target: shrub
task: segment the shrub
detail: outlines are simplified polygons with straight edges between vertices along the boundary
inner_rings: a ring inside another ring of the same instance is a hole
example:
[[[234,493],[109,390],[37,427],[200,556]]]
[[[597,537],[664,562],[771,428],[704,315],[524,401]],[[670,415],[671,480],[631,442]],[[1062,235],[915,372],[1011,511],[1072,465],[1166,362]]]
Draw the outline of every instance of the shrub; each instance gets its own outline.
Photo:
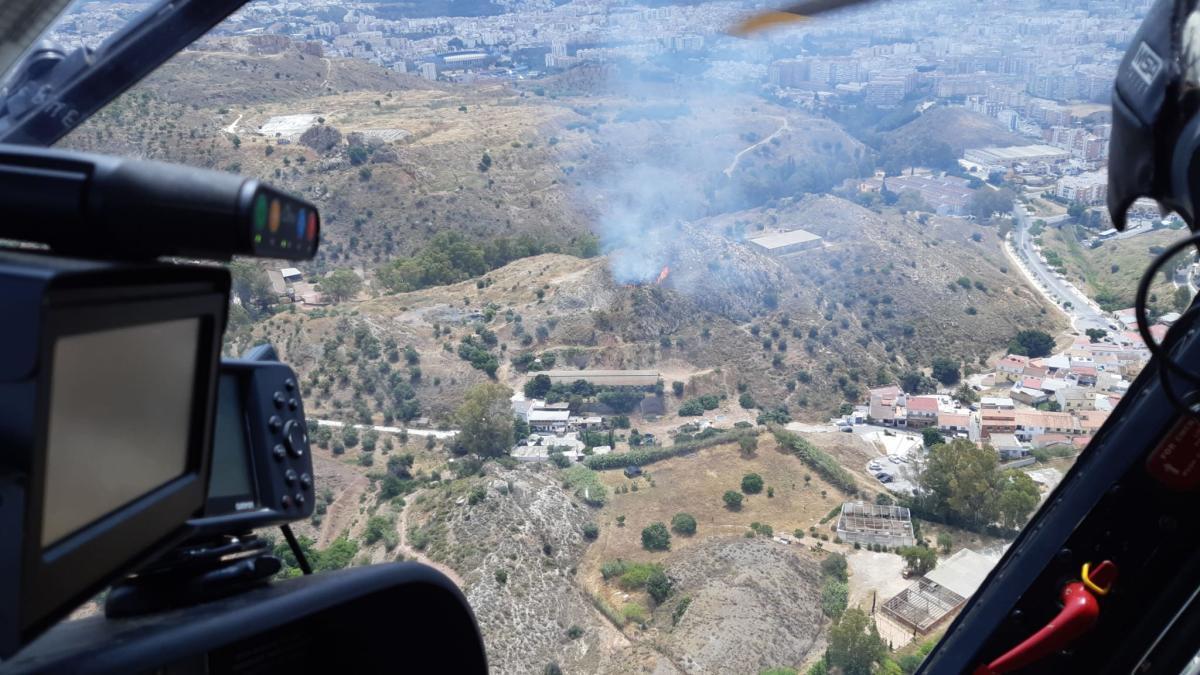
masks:
[[[697,529],[697,524],[695,518],[691,515],[687,513],[678,513],[673,516],[671,523],[671,529],[679,534],[686,535],[694,535]]]
[[[665,573],[661,568],[657,568],[651,574],[646,583],[646,589],[649,594],[657,604],[661,604],[670,594],[672,590],[672,583]]]
[[[846,609],[848,602],[848,585],[843,582],[828,578],[822,586],[821,601],[822,612],[827,616],[836,620]]]
[[[645,608],[638,604],[634,603],[628,603],[622,609],[622,615],[626,622],[634,622],[640,624],[645,624],[647,616]]]
[[[508,577],[507,571],[502,569],[495,570],[494,577],[498,584],[502,585],[506,584]]]
[[[594,540],[598,538],[599,532],[599,526],[595,523],[585,523],[582,529],[585,539],[590,540]]]
[[[731,490],[727,490],[723,496],[723,500],[727,508],[734,510],[740,509],[743,501],[743,496],[741,493]]]
[[[477,486],[472,489],[468,495],[468,505],[475,505],[486,499],[486,489],[482,486]]]
[[[823,576],[829,577],[842,582],[848,581],[848,566],[846,558],[840,554],[833,553],[826,557],[821,563],[821,568]]]
[[[643,529],[641,536],[643,547],[648,550],[668,550],[670,546],[670,534],[665,524],[659,522],[655,522]]]
[[[606,562],[601,565],[601,571],[602,577],[606,580],[623,575],[628,569],[629,565],[622,560],[618,560]]]
[[[677,625],[679,621],[683,616],[690,605],[691,600],[690,596],[685,596],[680,599],[672,613],[672,624]]]
[[[678,442],[669,447],[646,446],[623,453],[611,453],[607,455],[596,455],[586,458],[583,463],[587,467],[595,470],[622,469],[628,466],[642,466],[665,459],[686,454],[704,448],[731,442],[738,442],[741,437],[758,435],[751,429],[736,429],[724,431],[715,431],[711,435]]]
[[[781,447],[788,448],[807,465],[817,472],[827,481],[848,494],[856,494],[858,489],[853,477],[830,456],[796,434],[780,429],[775,429],[774,434]]]
[[[762,477],[756,473],[745,474],[741,482],[741,489],[744,493],[751,494],[756,494],[761,492],[764,486]]]
[[[573,625],[568,628],[567,633],[567,637],[571,640],[575,640],[581,637],[584,633],[583,629],[577,625]]]

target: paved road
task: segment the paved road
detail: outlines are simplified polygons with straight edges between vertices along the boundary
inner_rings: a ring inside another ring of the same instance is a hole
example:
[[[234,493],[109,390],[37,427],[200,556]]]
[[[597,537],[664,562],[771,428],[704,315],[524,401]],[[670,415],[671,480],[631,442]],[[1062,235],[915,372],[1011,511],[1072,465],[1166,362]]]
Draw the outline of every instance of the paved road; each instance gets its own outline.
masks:
[[[1091,300],[1072,285],[1061,279],[1048,266],[1034,246],[1034,238],[1028,230],[1032,220],[1019,201],[1014,201],[1013,211],[1015,223],[1013,235],[1013,245],[1025,263],[1026,269],[1034,275],[1035,279],[1050,296],[1055,299],[1056,303],[1070,318],[1073,328],[1081,333],[1090,328],[1110,329],[1109,322]],[[1069,310],[1062,307],[1064,302],[1070,302],[1072,306]]]
[[[398,434],[404,432],[411,436],[432,436],[438,439],[444,439],[453,437],[459,432],[456,430],[439,430],[417,429],[399,427],[357,424],[353,424],[354,427],[361,430],[372,429],[379,432],[385,433]],[[346,426],[345,422],[330,420],[315,420],[319,426],[327,426],[336,428],[340,428]]]

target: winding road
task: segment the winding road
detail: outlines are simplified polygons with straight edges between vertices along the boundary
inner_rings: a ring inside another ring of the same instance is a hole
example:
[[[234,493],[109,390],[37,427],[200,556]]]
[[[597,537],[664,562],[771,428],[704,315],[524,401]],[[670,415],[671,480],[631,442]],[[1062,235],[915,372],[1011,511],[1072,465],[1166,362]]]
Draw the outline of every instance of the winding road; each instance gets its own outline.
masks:
[[[1014,200],[1013,211],[1015,226],[1010,242],[1006,242],[1006,249],[1022,271],[1040,291],[1069,317],[1073,329],[1081,333],[1092,328],[1111,330],[1110,323],[1096,304],[1075,287],[1059,277],[1049,266],[1034,245],[1034,237],[1029,231],[1031,220],[1023,204]],[[1071,303],[1070,309],[1062,307],[1065,302]],[[1011,242],[1012,249],[1007,248]]]

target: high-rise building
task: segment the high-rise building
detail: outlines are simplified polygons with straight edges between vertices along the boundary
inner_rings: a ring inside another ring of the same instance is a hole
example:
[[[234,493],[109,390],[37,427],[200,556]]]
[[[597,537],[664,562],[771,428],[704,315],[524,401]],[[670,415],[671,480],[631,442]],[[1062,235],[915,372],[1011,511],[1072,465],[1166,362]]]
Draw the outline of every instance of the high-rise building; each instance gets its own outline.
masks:
[[[420,65],[419,70],[421,77],[427,80],[436,81],[438,76],[437,64],[431,62],[425,62]]]

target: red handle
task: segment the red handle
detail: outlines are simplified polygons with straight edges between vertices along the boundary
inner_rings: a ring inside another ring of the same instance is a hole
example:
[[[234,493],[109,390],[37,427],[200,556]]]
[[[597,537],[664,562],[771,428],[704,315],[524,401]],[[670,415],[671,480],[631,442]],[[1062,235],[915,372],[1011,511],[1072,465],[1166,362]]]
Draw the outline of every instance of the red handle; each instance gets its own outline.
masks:
[[[1019,669],[1063,649],[1092,628],[1098,620],[1100,611],[1099,602],[1088,586],[1107,593],[1116,577],[1116,566],[1108,560],[1089,572],[1086,565],[1084,575],[1085,581],[1071,582],[1064,587],[1061,597],[1064,605],[1059,614],[1040,630],[989,664],[979,666],[973,675],[997,675]]]

